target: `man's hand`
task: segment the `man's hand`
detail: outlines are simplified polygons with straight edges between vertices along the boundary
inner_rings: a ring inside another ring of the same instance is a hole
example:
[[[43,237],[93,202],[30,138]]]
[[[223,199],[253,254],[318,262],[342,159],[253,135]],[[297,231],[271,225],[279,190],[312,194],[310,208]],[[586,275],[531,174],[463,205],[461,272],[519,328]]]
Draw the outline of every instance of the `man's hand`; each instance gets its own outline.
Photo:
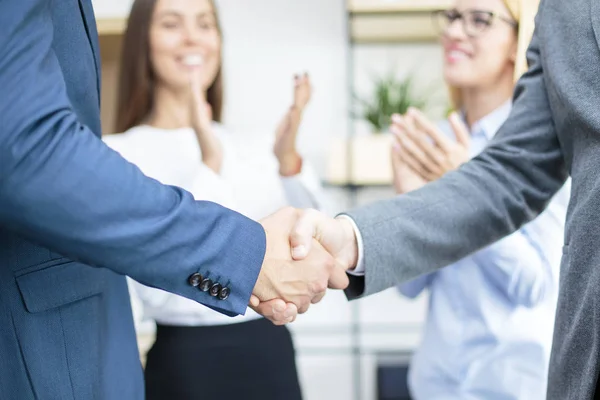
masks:
[[[292,257],[296,260],[303,260],[313,249],[315,240],[329,252],[334,258],[337,264],[341,266],[344,270],[350,270],[355,268],[358,261],[358,246],[356,236],[351,222],[346,218],[341,217],[335,218],[331,218],[316,210],[312,209],[302,211],[290,235],[290,244],[292,248]]]
[[[294,261],[291,256],[290,239],[292,229],[296,224],[301,211],[290,208],[285,208],[261,221],[267,235],[267,248],[262,268],[257,281],[250,304],[251,308],[278,324],[290,322],[295,318],[297,312],[302,313],[306,312],[310,305],[319,302],[325,294],[327,288],[343,289],[347,287],[349,282],[344,269],[336,261],[318,242],[309,243],[311,250],[305,254],[300,261]]]

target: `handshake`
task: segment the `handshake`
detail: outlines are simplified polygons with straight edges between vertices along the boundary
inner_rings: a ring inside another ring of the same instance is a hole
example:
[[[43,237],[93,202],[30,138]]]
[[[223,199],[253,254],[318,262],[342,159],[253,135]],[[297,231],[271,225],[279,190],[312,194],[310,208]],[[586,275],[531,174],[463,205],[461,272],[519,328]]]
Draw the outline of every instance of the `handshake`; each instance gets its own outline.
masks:
[[[260,221],[266,233],[266,251],[261,270],[248,306],[277,325],[293,322],[298,314],[306,312],[311,304],[319,302],[325,295],[327,288],[344,289],[350,284],[346,272],[356,266],[358,259],[358,246],[353,224],[348,218],[340,217],[333,219],[313,209],[300,210],[289,207],[283,209]]]

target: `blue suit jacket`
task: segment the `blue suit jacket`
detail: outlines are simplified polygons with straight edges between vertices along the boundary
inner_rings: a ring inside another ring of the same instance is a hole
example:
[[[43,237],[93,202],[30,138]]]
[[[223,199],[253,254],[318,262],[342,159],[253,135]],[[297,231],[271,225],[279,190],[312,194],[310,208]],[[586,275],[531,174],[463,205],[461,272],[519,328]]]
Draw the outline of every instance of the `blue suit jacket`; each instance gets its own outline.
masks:
[[[265,234],[259,224],[210,202],[195,202],[190,194],[178,188],[165,186],[147,177],[101,142],[99,113],[100,64],[95,20],[90,0],[0,0],[0,399],[143,399],[142,373],[135,339],[125,274],[143,283],[185,296],[229,315],[243,314],[260,270],[265,250]],[[196,272],[231,289],[230,296],[223,301],[191,285],[187,279]]]

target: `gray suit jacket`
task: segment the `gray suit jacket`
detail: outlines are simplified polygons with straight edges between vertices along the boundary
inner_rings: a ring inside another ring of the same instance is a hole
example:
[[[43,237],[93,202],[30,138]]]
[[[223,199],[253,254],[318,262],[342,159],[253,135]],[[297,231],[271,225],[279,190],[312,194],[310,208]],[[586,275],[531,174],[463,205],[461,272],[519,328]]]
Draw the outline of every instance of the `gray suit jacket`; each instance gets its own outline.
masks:
[[[419,190],[393,199],[377,203],[346,213],[355,220],[364,242],[365,279],[353,278],[349,292],[350,296],[368,295],[452,263],[509,234],[538,215],[570,174],[572,178],[571,199],[567,216],[558,306],[548,384],[548,400],[593,399],[599,370],[600,329],[600,0],[543,0],[536,19],[536,29],[528,54],[530,69],[516,86],[512,113],[489,146],[483,153],[458,170]]]

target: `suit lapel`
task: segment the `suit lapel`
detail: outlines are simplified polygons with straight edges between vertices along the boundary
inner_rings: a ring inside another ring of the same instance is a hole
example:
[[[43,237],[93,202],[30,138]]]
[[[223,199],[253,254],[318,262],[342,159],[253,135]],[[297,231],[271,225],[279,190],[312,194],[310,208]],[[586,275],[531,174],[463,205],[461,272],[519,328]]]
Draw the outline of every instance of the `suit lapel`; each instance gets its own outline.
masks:
[[[98,35],[94,12],[92,7],[91,0],[78,0],[80,10],[85,27],[88,39],[92,49],[96,71],[97,81],[98,100],[100,104],[101,71],[99,49]]]

